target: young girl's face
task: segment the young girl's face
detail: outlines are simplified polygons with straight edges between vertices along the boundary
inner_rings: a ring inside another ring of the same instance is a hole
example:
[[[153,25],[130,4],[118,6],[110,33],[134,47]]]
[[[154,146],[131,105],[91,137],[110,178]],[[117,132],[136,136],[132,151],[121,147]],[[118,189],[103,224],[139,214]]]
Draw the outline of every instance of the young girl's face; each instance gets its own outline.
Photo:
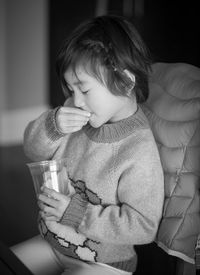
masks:
[[[134,113],[136,109],[136,105],[135,101],[131,98],[124,96],[117,96],[111,93],[106,86],[105,86],[99,81],[94,77],[86,72],[82,67],[78,67],[75,73],[70,69],[65,72],[64,77],[68,87],[72,92],[73,99],[75,107],[91,112],[91,116],[89,122],[93,127],[97,128],[106,123],[112,123],[120,120],[126,118]]]

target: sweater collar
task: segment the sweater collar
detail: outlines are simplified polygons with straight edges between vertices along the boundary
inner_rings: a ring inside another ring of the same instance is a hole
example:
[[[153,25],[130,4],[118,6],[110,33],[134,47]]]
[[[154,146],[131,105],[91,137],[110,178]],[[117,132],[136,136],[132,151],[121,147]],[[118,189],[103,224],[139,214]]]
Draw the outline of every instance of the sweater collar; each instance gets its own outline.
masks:
[[[148,122],[146,117],[140,107],[138,107],[137,111],[132,115],[127,118],[121,120],[113,123],[109,123],[105,124],[98,128],[95,128],[88,124],[83,128],[84,131],[87,136],[92,140],[96,142],[103,143],[110,143],[119,141],[122,139],[127,137],[135,131],[136,129],[141,128],[149,128]]]

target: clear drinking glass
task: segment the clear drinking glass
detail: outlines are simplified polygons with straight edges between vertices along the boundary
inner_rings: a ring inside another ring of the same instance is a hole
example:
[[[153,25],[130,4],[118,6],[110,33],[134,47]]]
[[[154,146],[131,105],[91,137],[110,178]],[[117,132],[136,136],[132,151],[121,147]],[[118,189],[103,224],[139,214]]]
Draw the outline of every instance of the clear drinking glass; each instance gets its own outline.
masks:
[[[41,193],[41,186],[45,186],[54,190],[61,193],[66,194],[68,193],[68,179],[66,163],[66,159],[58,159],[54,160],[47,160],[38,162],[26,163],[29,168],[33,181],[35,191],[37,195]]]

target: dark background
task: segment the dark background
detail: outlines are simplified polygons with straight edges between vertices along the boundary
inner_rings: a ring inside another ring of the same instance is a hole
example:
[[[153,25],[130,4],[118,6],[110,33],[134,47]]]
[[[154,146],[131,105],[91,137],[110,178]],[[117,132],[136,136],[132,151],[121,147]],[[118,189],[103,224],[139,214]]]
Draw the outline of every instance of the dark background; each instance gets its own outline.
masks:
[[[183,1],[179,0],[138,0],[137,1],[143,1],[144,11],[143,15],[139,16],[134,13],[134,4],[133,9],[132,16],[127,16],[128,19],[133,22],[143,38],[151,52],[154,61],[169,62],[182,62],[189,63],[193,65],[200,66],[200,53],[199,55],[200,44],[199,40],[200,34],[200,30],[198,0]],[[96,1],[92,0],[83,1],[65,0],[58,0],[60,1],[51,0],[49,8],[49,20],[50,25],[49,30],[49,44],[50,64],[49,68],[50,84],[50,104],[54,107],[63,103],[64,99],[55,71],[55,59],[62,42],[69,33],[75,27],[82,21],[94,16]],[[114,14],[123,15],[123,4],[125,0],[108,0],[108,13]]]

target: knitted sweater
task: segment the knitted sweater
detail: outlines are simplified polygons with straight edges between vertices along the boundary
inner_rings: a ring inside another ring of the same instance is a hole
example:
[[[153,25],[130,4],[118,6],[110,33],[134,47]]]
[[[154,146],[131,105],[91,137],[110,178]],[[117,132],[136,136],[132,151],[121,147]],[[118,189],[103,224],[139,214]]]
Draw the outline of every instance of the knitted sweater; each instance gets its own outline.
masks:
[[[61,134],[56,126],[55,119],[56,109],[45,112],[37,119],[29,124],[25,131],[24,142],[25,154],[34,161],[49,159],[67,158],[68,184],[68,190],[71,200],[60,222],[45,222],[40,218],[39,227],[42,235],[55,249],[64,254],[84,261],[104,263],[126,271],[134,271],[136,267],[137,257],[133,246],[154,241],[162,213],[164,194],[164,187],[163,172],[156,144],[147,120],[141,109],[139,107],[137,112],[126,119],[113,123],[104,125],[99,128],[93,128],[88,124],[79,131],[68,135]]]

